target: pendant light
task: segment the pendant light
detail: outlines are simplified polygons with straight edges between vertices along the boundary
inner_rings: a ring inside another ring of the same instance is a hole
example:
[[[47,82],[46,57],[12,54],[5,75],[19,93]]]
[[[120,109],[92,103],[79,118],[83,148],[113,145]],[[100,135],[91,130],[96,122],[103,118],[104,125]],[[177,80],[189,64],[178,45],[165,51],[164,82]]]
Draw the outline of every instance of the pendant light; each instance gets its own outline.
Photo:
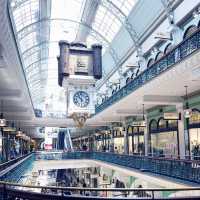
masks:
[[[185,88],[185,92],[186,106],[184,110],[184,117],[186,118],[190,118],[191,114],[191,109],[189,108],[188,95],[188,90],[187,92],[188,86],[184,86]]]
[[[1,102],[1,108],[0,121],[0,127],[5,127],[6,125],[6,120],[3,116],[3,99]]]
[[[143,117],[142,126],[145,127],[146,127],[145,115],[144,112],[144,103],[143,105]]]
[[[22,137],[23,135],[23,133],[20,128],[20,121],[19,123],[19,127],[17,132],[15,133],[17,134],[16,137]]]

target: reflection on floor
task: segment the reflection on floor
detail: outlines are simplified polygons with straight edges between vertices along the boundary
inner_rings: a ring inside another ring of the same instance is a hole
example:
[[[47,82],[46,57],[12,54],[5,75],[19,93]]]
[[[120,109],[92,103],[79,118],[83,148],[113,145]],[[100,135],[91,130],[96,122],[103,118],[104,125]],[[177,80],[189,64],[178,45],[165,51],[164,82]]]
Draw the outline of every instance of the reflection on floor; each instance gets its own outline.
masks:
[[[32,172],[23,177],[22,182],[29,185],[52,186],[75,187],[87,188],[85,187],[94,188],[162,188],[171,187],[179,188],[189,186],[186,185],[167,180],[161,178],[131,170],[130,170],[98,161],[84,160],[78,161],[80,160],[69,160],[67,161],[36,161],[33,168]],[[114,196],[116,197],[120,196],[143,197],[151,197],[151,192],[142,192],[140,191],[127,193],[119,192],[91,192],[87,191],[83,192],[78,192],[66,191],[65,194],[67,195],[71,194],[80,195],[93,196],[110,197]],[[168,191],[164,192],[156,192],[155,195],[157,197],[161,197],[178,196],[180,192],[176,193]],[[42,190],[34,189],[34,191],[45,193],[57,193],[58,191],[49,190],[45,189]],[[186,195],[190,195],[188,191]]]

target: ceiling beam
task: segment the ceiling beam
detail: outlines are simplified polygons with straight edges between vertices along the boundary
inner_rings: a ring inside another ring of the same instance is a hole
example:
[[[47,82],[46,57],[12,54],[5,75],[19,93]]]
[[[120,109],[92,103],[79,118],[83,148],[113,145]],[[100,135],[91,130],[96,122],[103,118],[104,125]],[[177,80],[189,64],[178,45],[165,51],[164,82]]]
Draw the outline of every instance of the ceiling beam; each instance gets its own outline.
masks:
[[[86,0],[86,4],[85,2],[83,13],[81,19],[81,24],[79,26],[78,31],[76,37],[76,41],[85,42],[86,42],[87,37],[90,31],[90,29],[86,28],[87,27],[82,25],[82,24],[86,24],[87,26],[91,26],[96,14],[96,12],[98,8],[101,1],[97,0]]]
[[[20,98],[21,96],[21,90],[17,89],[12,89],[0,88],[0,98],[5,98],[9,97],[9,99],[13,97],[15,97]]]

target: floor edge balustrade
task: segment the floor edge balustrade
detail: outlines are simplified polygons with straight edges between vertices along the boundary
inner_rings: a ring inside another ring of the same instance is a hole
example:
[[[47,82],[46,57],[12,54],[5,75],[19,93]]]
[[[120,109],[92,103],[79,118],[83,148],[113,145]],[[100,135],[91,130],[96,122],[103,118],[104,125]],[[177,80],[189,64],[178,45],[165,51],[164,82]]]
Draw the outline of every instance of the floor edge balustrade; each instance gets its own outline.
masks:
[[[24,173],[28,170],[31,169],[32,164],[35,159],[35,155],[34,153],[30,153],[23,157],[19,160],[17,160],[11,165],[4,169],[0,171],[0,180],[2,181],[6,180],[7,181],[15,182],[19,180]]]
[[[189,56],[200,49],[200,44],[199,40],[200,36],[200,28],[189,37],[188,37],[176,46],[154,63],[143,71],[137,77],[121,88],[115,93],[109,97],[99,105],[96,106],[95,110],[95,114],[97,114],[115,103],[137,89],[167,70],[173,67],[178,63],[183,61],[184,60]],[[186,48],[186,47],[190,47],[191,48]]]
[[[121,192],[123,195],[123,199],[156,199],[158,200],[163,198],[157,198],[153,195],[157,192],[167,192],[172,191],[170,192],[193,191],[200,191],[200,187],[175,188],[94,188],[66,187],[44,186],[39,186],[23,185],[14,183],[4,182],[0,181],[0,198],[3,200],[15,198],[19,198],[22,200],[33,200],[44,199],[42,200],[51,199],[57,200],[66,199],[72,199],[76,200],[81,199],[96,199],[94,200],[101,199],[119,199],[115,197],[107,197],[89,196],[69,195],[65,195],[66,191],[70,192],[77,191],[75,192],[80,191],[86,192],[84,191],[97,192]],[[24,190],[22,188],[36,189],[55,190],[60,193],[56,195],[54,194],[43,194],[41,193]],[[147,193],[151,194],[151,198],[143,196],[143,197],[138,198],[129,196],[131,192],[136,192]],[[165,199],[199,199],[199,197],[194,195],[194,196],[187,197],[187,196],[181,197],[175,198],[177,197],[169,197]],[[19,187],[21,189],[16,189]]]
[[[8,167],[21,160],[32,154],[33,153],[28,153],[28,154],[18,157],[14,159],[10,160],[6,162],[1,163],[0,166],[0,172]]]
[[[112,164],[116,164],[120,166],[126,167],[139,170],[144,172],[145,171],[151,173],[173,178],[177,179],[196,183],[200,183],[200,161],[196,160],[186,160],[167,158],[162,158],[142,156],[131,155],[111,153],[107,152],[65,152],[61,153],[44,153],[40,154],[36,153],[36,160],[53,160],[64,159],[62,160],[69,159],[89,159],[98,160],[103,162],[107,162]],[[58,159],[55,157],[59,155]]]

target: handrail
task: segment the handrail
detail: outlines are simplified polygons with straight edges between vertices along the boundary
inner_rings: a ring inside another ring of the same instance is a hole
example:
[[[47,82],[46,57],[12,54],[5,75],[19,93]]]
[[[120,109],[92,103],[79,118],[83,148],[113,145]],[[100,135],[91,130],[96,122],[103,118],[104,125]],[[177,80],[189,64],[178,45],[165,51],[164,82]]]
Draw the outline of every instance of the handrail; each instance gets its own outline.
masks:
[[[200,44],[199,40],[200,36],[200,28],[189,37],[185,39],[162,57],[148,68],[143,71],[136,77],[127,84],[120,89],[115,93],[109,97],[99,105],[96,105],[95,111],[95,115],[96,114],[102,111],[114,103],[115,103],[119,100],[128,95],[137,89],[162,73],[172,67],[176,64],[180,62],[190,55],[196,51],[200,49]]]
[[[98,160],[103,162],[107,162],[111,164],[115,164],[133,169],[150,172],[151,173],[158,174],[169,177],[175,178],[180,180],[187,181],[200,184],[200,160],[188,160],[168,158],[162,158],[143,156],[132,155],[100,152],[89,152],[63,152],[62,154],[52,153],[46,154],[36,153],[35,156],[36,160],[54,160],[77,159],[87,159]]]
[[[51,186],[39,186],[23,184],[14,183],[8,182],[0,181],[0,185],[14,186],[21,187],[29,188],[46,189],[50,189],[65,190],[78,191],[76,190],[83,191],[116,191],[114,192],[121,191],[127,191],[131,192],[136,191],[182,191],[180,190],[188,191],[195,190],[193,191],[199,190],[200,192],[200,187],[190,187],[172,188],[100,188],[76,187],[69,187]]]
[[[44,186],[37,186],[23,185],[5,182],[0,181],[0,199],[4,200],[7,199],[13,199],[18,198],[22,200],[36,200],[40,199],[47,200],[52,199],[56,200],[65,199],[79,200],[84,199],[98,200],[109,199],[109,200],[114,199],[118,199],[118,197],[123,197],[123,199],[155,199],[159,200],[162,199],[165,192],[169,193],[169,191],[172,195],[170,195],[166,198],[172,200],[176,199],[176,192],[178,192],[178,199],[199,199],[200,193],[200,187],[196,187],[174,188],[94,188],[72,187],[66,187]],[[101,192],[104,192],[105,196],[101,198]],[[188,194],[184,194],[187,190]],[[36,192],[35,189],[40,189]],[[108,195],[108,192],[112,192]],[[180,192],[184,192],[180,195]]]
[[[8,161],[0,164],[0,172],[10,166],[19,161],[23,159],[33,153],[28,153],[28,154],[18,157],[14,159]]]

